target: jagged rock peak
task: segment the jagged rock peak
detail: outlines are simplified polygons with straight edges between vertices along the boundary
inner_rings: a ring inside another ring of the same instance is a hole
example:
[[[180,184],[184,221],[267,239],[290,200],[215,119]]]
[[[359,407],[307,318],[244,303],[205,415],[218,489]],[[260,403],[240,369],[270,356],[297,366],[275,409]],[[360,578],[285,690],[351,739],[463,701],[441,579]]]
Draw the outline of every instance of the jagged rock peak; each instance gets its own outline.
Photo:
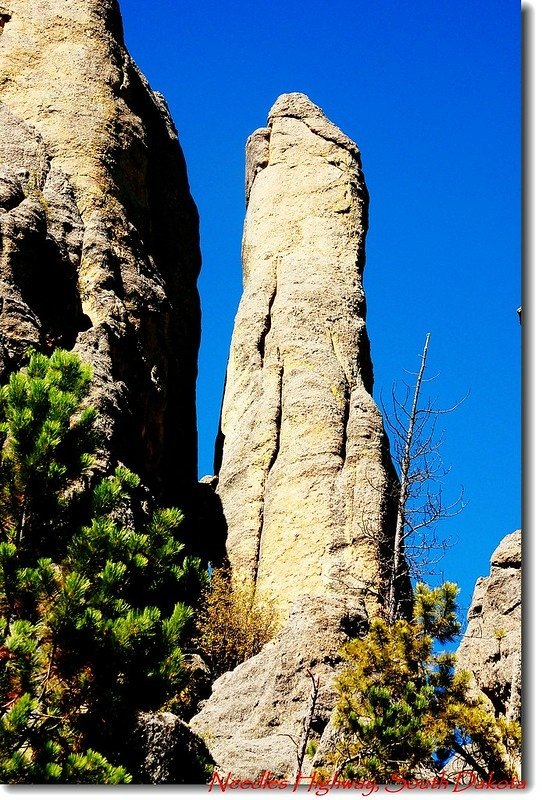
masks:
[[[98,405],[107,442],[103,455],[105,462],[124,461],[166,496],[176,498],[179,489],[196,481],[195,377],[200,331],[200,315],[196,281],[200,265],[198,217],[189,189],[184,158],[164,99],[152,91],[125,49],[118,1],[114,0],[11,0],[5,14],[0,11],[0,161],[5,168],[0,176],[2,244],[0,255],[0,370],[4,375],[17,368],[28,345],[47,351],[58,345],[77,350],[95,369],[93,404]]]
[[[519,720],[521,711],[521,532],[518,530],[504,537],[492,555],[489,576],[478,579],[468,613],[468,626],[457,652],[458,667],[471,671],[477,687],[491,700],[496,712],[509,718]]]
[[[333,143],[339,147],[344,148],[351,153],[355,160],[359,164],[360,154],[357,145],[326,117],[323,111],[317,106],[305,95],[301,93],[288,93],[279,96],[269,112],[267,128],[259,128],[248,139],[246,149],[246,171],[245,186],[247,203],[254,178],[259,171],[269,164],[269,145],[271,133],[275,121],[284,118],[299,120],[314,134]]]

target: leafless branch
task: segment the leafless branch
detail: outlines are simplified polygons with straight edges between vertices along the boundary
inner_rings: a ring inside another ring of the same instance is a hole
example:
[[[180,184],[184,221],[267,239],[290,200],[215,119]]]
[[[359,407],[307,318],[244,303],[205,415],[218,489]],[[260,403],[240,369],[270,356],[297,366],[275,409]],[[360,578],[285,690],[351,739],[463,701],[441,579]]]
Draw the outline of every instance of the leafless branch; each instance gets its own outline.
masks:
[[[296,771],[294,774],[299,775],[302,770],[302,766],[308,744],[310,732],[314,721],[314,714],[318,697],[320,682],[320,678],[315,676],[309,668],[306,671],[311,680],[312,685],[308,708],[303,724],[301,735],[297,745],[296,760]],[[289,737],[295,742],[293,737]]]
[[[439,409],[431,398],[422,399],[423,386],[438,377],[425,378],[425,374],[430,338],[429,332],[426,336],[417,373],[407,373],[416,377],[413,385],[403,381],[404,395],[399,398],[396,383],[392,387],[390,412],[384,407],[383,416],[393,443],[392,449],[399,475],[399,487],[397,495],[397,519],[392,551],[387,608],[389,622],[395,621],[399,610],[399,593],[401,581],[408,576],[419,578],[431,574],[431,567],[440,562],[445,552],[451,545],[450,540],[440,540],[435,530],[439,521],[457,516],[465,507],[462,488],[458,498],[449,505],[443,499],[442,482],[450,470],[443,465],[440,452],[445,432],[437,430],[437,423],[442,416],[455,410],[468,398],[468,393],[458,402],[447,408]]]

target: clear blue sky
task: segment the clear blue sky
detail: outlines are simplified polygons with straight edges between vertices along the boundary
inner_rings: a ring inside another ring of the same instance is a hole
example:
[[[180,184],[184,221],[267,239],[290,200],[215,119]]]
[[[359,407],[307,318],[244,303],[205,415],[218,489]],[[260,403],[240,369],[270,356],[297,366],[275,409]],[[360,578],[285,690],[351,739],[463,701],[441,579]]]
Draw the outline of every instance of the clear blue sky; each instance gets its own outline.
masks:
[[[403,378],[405,368],[415,371],[426,331],[432,334],[428,372],[441,374],[431,391],[443,407],[470,393],[462,408],[442,420],[447,434],[442,456],[452,468],[446,484],[450,499],[463,485],[469,505],[461,515],[443,526],[443,533],[459,540],[443,562],[444,578],[460,583],[462,606],[468,605],[476,577],[488,573],[490,555],[502,536],[520,526],[520,328],[515,310],[520,303],[520,3],[507,0],[346,0],[338,4],[329,0],[200,0],[196,2],[121,0],[127,46],[154,88],[166,95],[188,163],[190,185],[200,213],[203,268],[199,285],[204,313],[198,396],[201,476],[210,472],[229,342],[241,288],[240,247],[244,210],[244,144],[249,133],[265,124],[267,112],[279,93],[303,91],[359,145],[371,200],[365,283],[368,302],[368,327],[376,378],[375,397],[389,396],[391,384]]]

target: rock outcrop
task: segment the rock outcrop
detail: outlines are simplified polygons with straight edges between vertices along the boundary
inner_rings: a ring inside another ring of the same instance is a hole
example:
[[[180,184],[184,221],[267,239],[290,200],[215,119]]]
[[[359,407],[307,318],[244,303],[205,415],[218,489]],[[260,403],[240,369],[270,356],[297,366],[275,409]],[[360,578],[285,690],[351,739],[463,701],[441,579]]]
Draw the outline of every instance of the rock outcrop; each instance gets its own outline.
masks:
[[[373,378],[365,320],[365,297],[362,285],[368,200],[358,149],[304,94],[281,95],[271,110],[267,129],[260,129],[248,140],[246,188],[248,204],[243,241],[243,295],[235,321],[217,446],[218,492],[227,524],[227,551],[234,574],[251,584],[256,602],[273,602],[283,622],[282,631],[262,652],[217,680],[209,699],[190,724],[207,742],[219,767],[243,777],[255,777],[266,768],[281,776],[291,775],[311,688],[307,668],[320,680],[320,694],[310,736],[318,738],[327,725],[335,699],[333,680],[339,659],[337,652],[346,635],[360,633],[368,612],[374,612],[385,588],[394,525],[393,504],[395,480],[381,417],[371,395]]]
[[[515,531],[503,539],[491,557],[490,575],[477,581],[468,615],[468,626],[457,652],[458,667],[469,670],[473,674],[476,686],[491,700],[497,714],[519,721],[521,709],[521,531]]]
[[[211,757],[202,740],[177,715],[167,712],[157,713],[141,712],[137,715],[136,726],[129,738],[130,746],[130,759],[127,764],[135,783],[156,784],[203,784],[209,778],[208,769],[211,762]]]
[[[11,0],[2,17],[0,44],[0,370],[4,375],[18,367],[29,344],[47,352],[58,345],[75,350],[94,367],[93,403],[99,408],[106,440],[103,462],[121,460],[141,474],[146,483],[167,499],[178,500],[196,479],[195,379],[200,330],[200,313],[196,282],[200,264],[198,218],[189,190],[184,159],[164,98],[152,91],[125,49],[117,0]]]
[[[317,741],[328,725],[337,697],[333,685],[340,659],[338,652],[349,636],[361,635],[366,631],[367,620],[360,606],[337,597],[329,598],[324,605],[319,598],[304,597],[295,601],[285,627],[275,639],[264,646],[260,653],[223,675],[214,683],[212,696],[203,706],[202,711],[191,720],[190,725],[203,738],[220,772],[227,774],[230,770],[240,778],[254,779],[267,769],[275,775],[288,778],[297,773],[297,750],[308,715],[312,688],[311,673],[320,683],[314,713],[311,720],[310,739]],[[310,773],[310,760],[306,759],[302,768]]]
[[[253,583],[257,598],[272,597],[286,619],[292,602],[301,596],[366,596],[370,605],[381,589],[393,521],[390,499],[394,478],[381,416],[371,396],[373,377],[365,319],[365,297],[362,285],[367,227],[368,197],[357,147],[303,94],[281,95],[271,110],[267,128],[257,130],[247,143],[247,210],[242,247],[243,293],[236,319],[228,366],[217,452],[218,492],[228,527],[227,550],[234,571]]]

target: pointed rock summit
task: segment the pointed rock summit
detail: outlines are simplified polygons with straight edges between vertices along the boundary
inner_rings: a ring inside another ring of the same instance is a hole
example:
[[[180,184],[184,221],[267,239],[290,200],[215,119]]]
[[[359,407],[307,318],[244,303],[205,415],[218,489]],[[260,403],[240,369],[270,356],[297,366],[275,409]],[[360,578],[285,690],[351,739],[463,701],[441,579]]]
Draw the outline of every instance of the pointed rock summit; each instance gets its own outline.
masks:
[[[256,597],[271,596],[286,616],[292,602],[303,595],[366,595],[369,602],[379,594],[391,527],[390,482],[394,481],[381,416],[372,398],[373,375],[365,319],[365,296],[362,284],[367,226],[368,197],[357,147],[302,93],[280,95],[270,112],[267,128],[258,130],[247,140],[247,209],[242,248],[244,290],[235,323],[227,373],[217,457],[220,496],[228,526],[227,552],[235,571],[255,585]]]
[[[103,458],[126,463],[165,498],[177,500],[196,480],[195,377],[200,331],[200,313],[196,282],[200,265],[198,217],[189,189],[184,158],[164,98],[152,91],[124,47],[121,19],[117,0],[12,0],[0,16],[0,290],[0,372],[4,377],[19,366],[29,345],[46,352],[57,346],[74,349],[94,367],[94,404],[100,409],[106,442]]]
[[[373,376],[365,318],[365,296],[362,284],[367,226],[368,197],[357,147],[303,94],[281,95],[271,110],[267,128],[257,130],[247,142],[247,209],[242,249],[243,293],[234,326],[217,449],[218,489],[228,527],[227,550],[234,574],[251,585],[256,602],[272,602],[279,611],[283,629],[260,653],[218,679],[211,696],[191,724],[207,740],[217,765],[241,777],[255,777],[265,769],[284,777],[293,773],[311,687],[308,669],[321,683],[310,736],[318,739],[328,724],[335,700],[333,685],[341,643],[364,630],[367,611],[375,612],[384,593],[394,528],[393,497],[396,479],[380,414],[372,397]]]

